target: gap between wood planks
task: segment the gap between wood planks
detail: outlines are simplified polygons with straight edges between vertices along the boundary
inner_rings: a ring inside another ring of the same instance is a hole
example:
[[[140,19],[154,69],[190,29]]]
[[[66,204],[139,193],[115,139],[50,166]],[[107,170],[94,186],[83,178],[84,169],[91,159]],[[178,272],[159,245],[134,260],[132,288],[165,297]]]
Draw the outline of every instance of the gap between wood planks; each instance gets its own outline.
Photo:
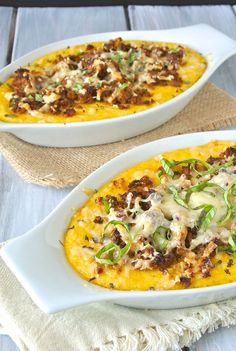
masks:
[[[9,30],[8,44],[7,55],[6,60],[7,64],[11,63],[12,59],[12,54],[14,41],[15,33],[16,22],[18,9],[14,7],[12,12],[11,19],[10,32]]]
[[[124,6],[124,10],[125,18],[128,31],[129,30],[131,30],[131,24],[129,14],[128,6]]]

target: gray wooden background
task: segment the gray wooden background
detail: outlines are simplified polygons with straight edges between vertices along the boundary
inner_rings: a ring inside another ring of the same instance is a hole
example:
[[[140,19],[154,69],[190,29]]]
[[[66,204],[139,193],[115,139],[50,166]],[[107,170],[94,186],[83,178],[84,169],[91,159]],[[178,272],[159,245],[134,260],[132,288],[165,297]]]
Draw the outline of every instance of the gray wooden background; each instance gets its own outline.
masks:
[[[51,42],[80,35],[99,32],[122,30],[155,29],[163,29],[202,23],[207,23],[217,28],[236,40],[236,8],[228,5],[214,6],[186,6],[182,7],[154,6],[103,7],[73,8],[8,8],[0,7],[0,68],[33,49]],[[0,242],[22,234],[40,221],[70,192],[69,188],[61,190],[50,188],[44,188],[24,182],[0,155],[0,221],[1,225],[0,234]],[[206,335],[191,348],[195,351],[236,351],[236,327],[230,328],[222,328],[211,334]],[[226,61],[214,75],[211,80],[217,85],[235,96],[236,92],[236,56]],[[0,336],[0,351],[18,351],[17,346],[6,336]]]

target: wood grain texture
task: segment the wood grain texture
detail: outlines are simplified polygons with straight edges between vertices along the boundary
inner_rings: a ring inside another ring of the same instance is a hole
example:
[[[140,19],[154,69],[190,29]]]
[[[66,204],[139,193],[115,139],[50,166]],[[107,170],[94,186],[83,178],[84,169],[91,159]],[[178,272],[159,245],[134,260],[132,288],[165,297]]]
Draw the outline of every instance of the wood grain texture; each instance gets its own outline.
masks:
[[[13,8],[0,7],[0,68],[1,68],[6,65],[9,46],[11,44],[9,41],[10,38],[11,22],[13,12]]]
[[[101,32],[121,30],[127,29],[125,15],[123,7],[116,7],[69,8],[20,8],[18,12],[14,45],[13,52],[13,60],[24,54],[34,49],[52,42],[82,35]]]
[[[222,6],[193,6],[179,7],[175,6],[171,7],[167,6],[130,6],[128,9],[130,17],[131,27],[133,29],[163,29],[172,28],[202,23],[207,23],[220,30],[232,38],[236,39],[236,18],[232,7],[220,5]],[[232,57],[223,64],[214,74],[210,80],[217,85],[227,91],[232,95],[236,96],[236,57]]]

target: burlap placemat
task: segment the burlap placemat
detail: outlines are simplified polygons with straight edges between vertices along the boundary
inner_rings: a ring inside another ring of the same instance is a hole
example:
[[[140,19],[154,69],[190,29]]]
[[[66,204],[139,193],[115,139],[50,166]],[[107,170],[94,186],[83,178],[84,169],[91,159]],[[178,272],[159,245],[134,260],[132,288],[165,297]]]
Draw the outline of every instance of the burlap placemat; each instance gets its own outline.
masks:
[[[64,187],[76,185],[85,177],[101,165],[115,156],[125,151],[141,144],[155,140],[163,137],[197,131],[205,131],[229,126],[236,123],[236,99],[208,82],[204,87],[185,109],[168,122],[160,127],[144,134],[127,140],[110,144],[96,146],[72,148],[53,148],[36,146],[25,142],[8,133],[0,133],[0,150],[5,157],[22,178],[29,182],[45,186]]]

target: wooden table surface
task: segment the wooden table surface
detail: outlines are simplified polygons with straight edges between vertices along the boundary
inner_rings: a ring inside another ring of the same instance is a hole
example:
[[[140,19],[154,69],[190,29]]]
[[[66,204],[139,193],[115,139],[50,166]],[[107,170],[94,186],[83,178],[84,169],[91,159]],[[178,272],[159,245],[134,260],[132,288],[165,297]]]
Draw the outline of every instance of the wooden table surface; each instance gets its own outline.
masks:
[[[182,7],[154,6],[105,7],[71,8],[8,8],[0,7],[0,68],[29,51],[51,42],[85,34],[108,31],[125,30],[165,29],[201,23],[208,23],[235,39],[236,39],[236,7],[224,5],[216,6],[186,6]],[[43,219],[71,190],[70,188],[61,190],[50,188],[45,188],[26,183],[20,178],[0,154],[0,221],[1,225],[0,234],[0,241],[19,236]],[[229,328],[220,328],[216,332],[204,335],[191,349],[195,351],[236,351],[236,326]],[[212,77],[211,81],[235,96],[236,92],[236,57],[233,57],[223,64]],[[7,336],[0,336],[0,351],[14,351],[19,350]]]

